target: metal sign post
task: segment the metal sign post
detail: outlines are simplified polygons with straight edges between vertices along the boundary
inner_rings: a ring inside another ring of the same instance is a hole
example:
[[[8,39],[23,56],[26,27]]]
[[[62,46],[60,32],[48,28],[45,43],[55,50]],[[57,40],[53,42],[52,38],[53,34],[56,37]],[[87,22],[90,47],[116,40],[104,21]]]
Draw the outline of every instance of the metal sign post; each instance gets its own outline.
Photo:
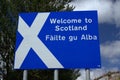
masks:
[[[59,74],[58,70],[54,70],[54,80],[60,80],[58,78]]]
[[[27,80],[27,70],[24,70],[23,73],[23,80]]]
[[[86,76],[86,80],[90,80],[90,69],[85,69]]]

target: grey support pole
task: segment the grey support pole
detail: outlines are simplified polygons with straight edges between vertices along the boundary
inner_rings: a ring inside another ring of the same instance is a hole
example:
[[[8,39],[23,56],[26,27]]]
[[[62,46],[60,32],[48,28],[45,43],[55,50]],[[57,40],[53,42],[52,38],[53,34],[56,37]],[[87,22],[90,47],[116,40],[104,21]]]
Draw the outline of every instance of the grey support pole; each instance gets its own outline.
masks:
[[[90,80],[90,69],[85,69],[86,76],[86,80]]]
[[[28,76],[27,70],[24,70],[23,73],[23,80],[27,80],[27,74]]]
[[[54,80],[60,80],[58,78],[59,74],[58,70],[54,70]]]

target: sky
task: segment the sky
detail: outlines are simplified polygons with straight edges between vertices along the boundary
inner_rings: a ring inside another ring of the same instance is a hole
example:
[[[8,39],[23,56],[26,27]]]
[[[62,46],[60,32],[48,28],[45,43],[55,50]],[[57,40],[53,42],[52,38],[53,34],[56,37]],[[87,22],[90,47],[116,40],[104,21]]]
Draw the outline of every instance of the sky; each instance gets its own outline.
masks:
[[[91,75],[91,79],[95,79],[94,78],[102,75],[103,74],[108,72],[109,71],[116,71],[120,70],[120,0],[74,0],[70,3],[75,7],[74,11],[80,11],[97,10],[98,12],[99,27],[99,31],[100,43],[101,61],[102,67],[99,69],[91,69],[90,71]],[[80,71],[82,75],[78,78],[76,79],[79,80],[85,80],[85,70],[81,69]]]

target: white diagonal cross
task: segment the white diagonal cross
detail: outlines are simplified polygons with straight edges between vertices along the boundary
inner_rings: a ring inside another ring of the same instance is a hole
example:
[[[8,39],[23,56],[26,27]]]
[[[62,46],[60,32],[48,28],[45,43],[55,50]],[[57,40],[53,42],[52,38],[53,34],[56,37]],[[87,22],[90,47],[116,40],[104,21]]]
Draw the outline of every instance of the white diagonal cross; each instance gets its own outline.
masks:
[[[41,59],[48,68],[63,68],[62,64],[56,59],[56,58],[48,49],[37,36],[38,36],[39,33],[49,15],[49,13],[39,13],[36,17],[32,25],[31,26],[31,27],[28,26],[20,16],[19,19],[18,32],[24,37],[23,40],[19,46],[15,54],[15,63],[14,67],[15,69],[19,69],[21,66],[28,53],[31,47]]]

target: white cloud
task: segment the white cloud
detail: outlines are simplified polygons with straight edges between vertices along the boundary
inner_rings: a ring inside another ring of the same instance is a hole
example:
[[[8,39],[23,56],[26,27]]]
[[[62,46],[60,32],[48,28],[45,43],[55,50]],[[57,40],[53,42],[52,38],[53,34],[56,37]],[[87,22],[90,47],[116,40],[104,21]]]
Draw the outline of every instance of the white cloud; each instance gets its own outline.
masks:
[[[90,79],[93,80],[98,77],[104,74],[104,73],[108,73],[107,72],[104,68],[100,69],[90,69]],[[76,79],[77,80],[86,80],[86,74],[85,69],[82,69],[80,70],[81,76]]]
[[[77,0],[71,3],[72,4],[76,7],[75,10],[75,11],[82,10],[97,10],[99,14],[99,23],[107,23],[116,24],[117,28],[119,26],[120,28],[120,0],[115,1],[117,2],[112,2],[112,0]]]
[[[76,79],[77,80],[85,80],[85,70],[81,69],[83,70],[80,70],[81,76]]]
[[[114,15],[115,18],[115,22],[117,27],[119,27],[120,25],[120,0],[117,0],[114,5],[114,11],[115,17]]]
[[[116,41],[112,42],[107,42],[101,45],[101,52],[104,57],[109,58],[115,58],[119,56],[120,54],[120,41]]]
[[[95,80],[94,79],[99,77],[106,73],[107,71],[103,68],[101,69],[95,69],[91,71],[91,80]]]
[[[114,72],[120,70],[116,67],[108,69],[107,69],[104,67],[100,68],[102,69],[90,69],[90,79],[93,80],[96,78],[97,78],[103,75],[104,74],[108,73],[109,71]],[[85,69],[82,69],[80,70],[81,76],[76,79],[77,80],[86,80],[86,74]],[[104,80],[105,80],[105,79],[104,78]]]
[[[120,62],[119,64],[120,58],[120,41],[115,41],[111,42],[108,42],[101,45],[101,50],[102,60],[103,58],[102,63],[106,64],[108,64],[103,66],[108,66],[109,64],[109,68],[116,68],[120,69]],[[106,60],[107,60],[107,62],[103,61]]]

